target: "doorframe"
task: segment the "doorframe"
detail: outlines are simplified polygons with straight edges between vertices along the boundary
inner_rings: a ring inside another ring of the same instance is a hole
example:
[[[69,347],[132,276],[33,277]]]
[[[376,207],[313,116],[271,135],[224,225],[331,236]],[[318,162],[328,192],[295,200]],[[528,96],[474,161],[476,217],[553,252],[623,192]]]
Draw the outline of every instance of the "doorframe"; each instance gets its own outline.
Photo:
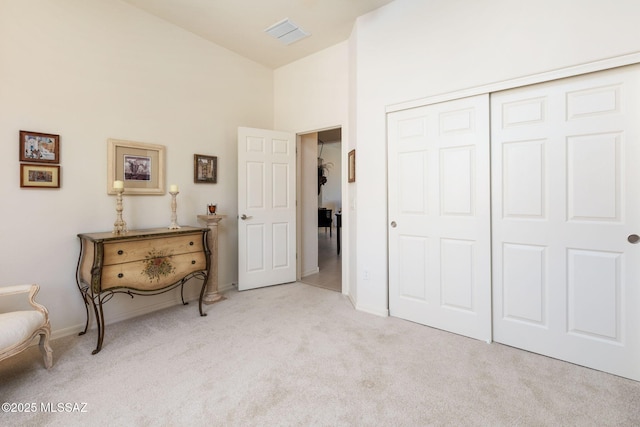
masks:
[[[347,126],[345,123],[310,130],[300,131],[296,132],[296,229],[296,249],[297,253],[296,260],[296,280],[300,282],[302,273],[302,226],[303,222],[302,211],[302,204],[297,202],[301,200],[301,152],[301,143],[302,135],[340,128],[342,130],[341,135],[341,177],[347,177],[347,170],[348,142],[345,136]],[[342,225],[341,234],[341,274],[342,294],[346,295],[350,295],[350,283],[348,282],[349,272],[349,240],[348,235],[349,225],[349,209],[345,209],[345,202],[347,200],[347,180],[341,178]]]

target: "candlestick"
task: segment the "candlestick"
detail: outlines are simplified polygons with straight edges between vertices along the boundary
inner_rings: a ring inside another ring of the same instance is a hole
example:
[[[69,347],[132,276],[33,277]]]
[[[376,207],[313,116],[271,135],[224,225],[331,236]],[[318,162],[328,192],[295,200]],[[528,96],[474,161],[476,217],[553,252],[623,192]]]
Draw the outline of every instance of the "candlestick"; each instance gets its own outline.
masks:
[[[117,187],[115,184],[119,182],[122,183],[122,181],[115,181],[114,184],[114,188],[116,192],[116,206],[117,218],[114,224],[113,234],[123,234],[127,232],[127,228],[126,223],[122,218],[123,206],[123,200],[122,195],[124,191],[124,187]]]
[[[178,186],[171,185],[170,189],[170,193],[172,197],[171,204],[172,213],[171,218],[171,223],[169,227],[167,228],[172,229],[179,229],[180,227],[177,223],[177,202],[176,197],[179,192],[177,191],[177,187]],[[176,191],[171,191],[172,190],[176,190]]]
[[[113,188],[117,190],[119,189],[123,189],[124,187],[124,182],[120,180],[115,180],[113,184]]]
[[[178,186],[174,184],[172,185],[170,185],[170,187],[169,192],[171,193],[176,192],[174,193],[178,193]]]

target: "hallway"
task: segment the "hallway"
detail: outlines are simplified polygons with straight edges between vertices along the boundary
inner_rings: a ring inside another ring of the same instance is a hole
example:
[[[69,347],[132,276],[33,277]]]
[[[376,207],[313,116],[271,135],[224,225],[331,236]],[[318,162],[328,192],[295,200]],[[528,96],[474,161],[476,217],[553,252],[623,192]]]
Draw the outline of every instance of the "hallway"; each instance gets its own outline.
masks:
[[[331,234],[323,228],[318,228],[318,256],[319,272],[302,278],[301,282],[311,285],[331,290],[338,292],[342,292],[341,276],[342,272],[341,261],[341,256],[337,254],[337,231],[334,227]]]

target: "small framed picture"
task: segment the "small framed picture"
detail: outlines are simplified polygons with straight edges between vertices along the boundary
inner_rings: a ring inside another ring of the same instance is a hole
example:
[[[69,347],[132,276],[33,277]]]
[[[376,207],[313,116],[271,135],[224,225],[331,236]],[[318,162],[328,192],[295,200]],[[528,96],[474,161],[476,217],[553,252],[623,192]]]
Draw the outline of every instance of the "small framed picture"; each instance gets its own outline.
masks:
[[[348,182],[350,183],[355,182],[356,178],[355,159],[355,150],[356,149],[352,150],[348,153]]]
[[[25,188],[31,187],[34,188],[60,188],[60,165],[54,165],[24,164],[24,163],[20,165],[20,187]]]
[[[194,183],[217,183],[217,157],[195,154],[194,157]]]
[[[19,133],[20,137],[19,146],[20,144],[20,162],[55,163],[60,163],[60,139],[59,135],[34,132],[21,130]]]

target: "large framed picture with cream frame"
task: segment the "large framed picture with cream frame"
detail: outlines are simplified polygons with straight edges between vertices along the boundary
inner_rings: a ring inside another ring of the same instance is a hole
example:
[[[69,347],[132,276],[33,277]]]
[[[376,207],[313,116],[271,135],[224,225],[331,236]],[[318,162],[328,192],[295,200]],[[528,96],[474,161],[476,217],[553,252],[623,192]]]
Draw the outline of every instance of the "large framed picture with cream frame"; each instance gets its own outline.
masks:
[[[107,186],[108,194],[116,194],[113,185],[115,180],[124,181],[124,194],[133,195],[165,195],[165,147],[161,145],[114,139],[108,139],[108,157]]]

